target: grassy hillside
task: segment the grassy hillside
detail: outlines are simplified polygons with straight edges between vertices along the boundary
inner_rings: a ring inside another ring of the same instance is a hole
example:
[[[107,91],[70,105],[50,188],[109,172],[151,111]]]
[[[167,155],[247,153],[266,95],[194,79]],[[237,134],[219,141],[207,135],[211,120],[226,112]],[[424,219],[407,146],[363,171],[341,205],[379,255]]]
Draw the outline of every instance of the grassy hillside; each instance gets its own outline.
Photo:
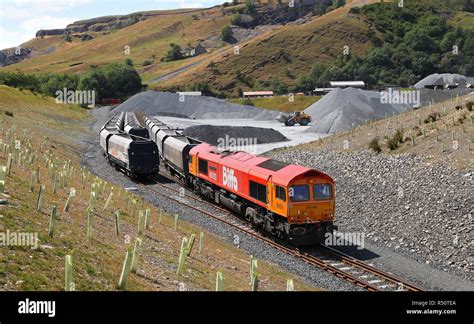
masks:
[[[256,83],[268,88],[272,82],[278,82],[287,86],[297,84],[300,90],[307,90],[314,85],[307,82],[312,67],[325,65],[329,67],[325,74],[329,79],[367,79],[370,84],[394,84],[396,75],[405,83],[424,77],[427,72],[454,72],[450,71],[439,71],[438,66],[452,70],[445,49],[457,34],[444,37],[428,43],[443,47],[443,56],[435,48],[432,52],[410,53],[396,48],[416,19],[410,17],[409,7],[424,4],[436,9],[436,16],[446,19],[450,26],[472,29],[472,14],[466,11],[465,0],[454,0],[447,3],[440,0],[406,1],[405,10],[384,10],[389,4],[379,3],[371,7],[381,10],[349,10],[354,7],[362,7],[380,2],[376,0],[347,0],[346,5],[321,16],[306,17],[303,21],[284,24],[259,26],[249,29],[233,26],[237,42],[230,44],[220,40],[220,34],[223,27],[231,23],[233,13],[245,9],[243,4],[217,7],[190,12],[164,11],[157,16],[146,19],[124,28],[95,32],[86,32],[95,38],[88,41],[81,41],[81,33],[72,34],[69,42],[61,36],[45,36],[36,38],[22,45],[35,48],[33,57],[1,69],[30,73],[67,72],[84,73],[92,68],[114,62],[122,62],[128,58],[132,59],[135,67],[144,81],[157,90],[167,89],[172,90],[185,89],[205,84],[213,93],[236,97],[240,91],[256,88]],[[170,48],[170,43],[176,43],[184,49],[193,46],[198,42],[202,42],[209,52],[198,56],[169,62],[160,61]],[[407,56],[414,61],[412,70],[401,73],[394,68],[385,73],[379,73],[376,66],[387,52],[396,66],[406,66],[396,60]],[[471,41],[465,41],[460,55],[468,54]],[[439,25],[439,21],[426,19],[425,24]],[[281,12],[290,11],[283,0]],[[430,33],[437,33],[436,26],[430,26]],[[275,0],[267,8],[277,8]],[[350,52],[348,56],[342,56],[344,48]],[[267,1],[262,1],[257,8],[262,8]],[[124,52],[130,48],[130,55]],[[397,33],[393,38],[394,28]],[[467,61],[463,57],[460,62]]]
[[[140,73],[147,79],[148,75],[161,75],[184,64],[188,64],[192,59],[172,62],[160,62],[160,58],[164,56],[169,48],[169,44],[174,42],[184,47],[189,44],[194,46],[196,41],[202,38],[213,34],[218,35],[222,27],[228,23],[230,17],[224,17],[218,8],[199,12],[178,14],[174,12],[170,14],[151,18],[122,29],[111,31],[90,33],[95,39],[83,42],[73,34],[72,42],[67,42],[60,36],[47,36],[36,38],[22,45],[22,47],[33,47],[41,52],[49,48],[51,53],[34,57],[4,68],[13,71],[19,70],[28,73],[63,72],[83,72],[93,67],[115,62],[121,62],[128,58],[132,59]],[[154,65],[143,67],[142,63],[146,60],[152,60]],[[130,49],[130,55],[124,53],[127,45]]]
[[[363,21],[347,17],[347,7],[341,9],[302,25],[293,24],[260,31],[251,31],[254,35],[238,44],[241,50],[239,55],[233,55],[234,44],[227,44],[219,40],[221,28],[230,23],[231,15],[223,14],[233,7],[211,9],[193,13],[171,14],[150,18],[119,30],[102,32],[87,32],[95,38],[85,42],[80,41],[81,34],[73,34],[69,43],[60,36],[45,36],[36,38],[22,45],[36,49],[36,56],[4,68],[10,71],[22,71],[28,73],[67,72],[71,71],[81,73],[93,67],[130,58],[145,82],[168,73],[193,64],[192,68],[170,78],[160,85],[168,86],[202,82],[209,82],[211,89],[235,91],[238,87],[247,88],[246,83],[254,80],[269,81],[271,75],[288,81],[308,70],[310,66],[316,62],[331,62],[341,51],[343,45],[347,45],[356,53],[362,53],[368,46],[368,38],[364,36],[368,28]],[[176,43],[183,47],[194,45],[199,39],[209,45],[209,53],[192,58],[169,62],[159,61],[169,49],[169,43]],[[355,0],[355,4],[367,3],[371,0]],[[130,56],[124,53],[125,46],[130,46]],[[143,66],[145,60],[152,60],[152,65]],[[236,75],[242,75],[241,81],[234,82]],[[211,69],[210,62],[215,63],[216,67]]]
[[[348,14],[349,7],[374,2],[374,0],[356,0],[345,6],[320,17],[313,17],[310,22],[300,25],[287,25],[253,39],[240,45],[239,53],[235,54],[233,46],[218,56],[212,57],[212,62],[204,62],[176,77],[161,83],[158,87],[166,87],[189,83],[206,82],[215,90],[230,92],[236,96],[239,87],[243,90],[250,89],[255,81],[268,82],[273,78],[291,84],[295,78],[309,71],[310,67],[317,63],[331,63],[343,50],[343,46],[347,46],[352,54],[362,54],[371,46],[368,34],[369,27],[366,21]]]
[[[151,206],[133,194],[128,194],[128,204],[125,190],[94,176],[81,167],[79,156],[83,142],[89,136],[86,124],[90,122],[88,111],[76,106],[57,104],[50,98],[43,98],[30,92],[0,86],[0,147],[0,166],[7,165],[8,156],[3,151],[4,144],[8,144],[15,158],[10,175],[6,177],[5,192],[0,194],[0,233],[37,233],[39,240],[37,250],[27,246],[2,245],[0,251],[0,290],[64,290],[65,255],[71,255],[73,264],[73,280],[76,290],[116,290],[126,251],[131,248],[139,235],[143,240],[137,273],[129,276],[126,290],[178,290],[178,283],[183,282],[187,290],[214,290],[216,271],[223,271],[225,280],[224,284],[225,290],[249,290],[248,278],[249,256],[242,251],[226,243],[219,237],[206,233],[203,254],[197,252],[197,244],[186,261],[183,275],[176,275],[178,257],[182,238],[206,230],[181,221],[176,232],[174,228],[174,217],[164,213],[160,224],[159,219],[159,206]],[[259,261],[260,289],[265,290],[285,290],[287,279],[292,277],[281,269],[268,263]],[[94,210],[91,237],[87,236],[87,209],[89,205],[91,187],[94,182],[100,188],[98,197],[93,204]],[[150,227],[141,234],[137,233],[139,210],[150,209]],[[57,216],[52,237],[48,235],[52,204],[57,204]],[[45,186],[42,211],[35,210],[40,184]],[[316,289],[295,278],[296,290],[311,290]],[[71,188],[76,188],[76,195],[72,198],[69,210],[63,211]],[[120,210],[120,234],[115,235],[115,210]],[[30,183],[32,171],[39,171],[38,182],[33,176],[32,189]],[[114,193],[108,207],[104,208],[110,193]],[[15,150],[17,140],[20,144],[19,150]],[[57,190],[53,194],[53,182]],[[136,207],[132,208],[134,199]]]

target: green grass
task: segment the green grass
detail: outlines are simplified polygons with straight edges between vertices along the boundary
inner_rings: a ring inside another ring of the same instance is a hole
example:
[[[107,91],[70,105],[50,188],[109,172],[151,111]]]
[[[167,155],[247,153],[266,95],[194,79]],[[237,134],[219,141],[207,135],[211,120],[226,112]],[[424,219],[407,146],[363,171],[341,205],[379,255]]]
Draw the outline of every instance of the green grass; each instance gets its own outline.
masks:
[[[474,30],[474,13],[464,12],[458,12],[451,20],[450,18],[450,23],[454,25],[462,27],[464,29]]]
[[[246,101],[249,100],[254,104],[254,106],[263,108],[285,112],[289,112],[302,111],[321,98],[318,96],[294,96],[294,102],[289,101],[289,97],[283,96],[275,96],[270,98],[238,99],[229,99],[230,102],[240,104],[245,104]]]

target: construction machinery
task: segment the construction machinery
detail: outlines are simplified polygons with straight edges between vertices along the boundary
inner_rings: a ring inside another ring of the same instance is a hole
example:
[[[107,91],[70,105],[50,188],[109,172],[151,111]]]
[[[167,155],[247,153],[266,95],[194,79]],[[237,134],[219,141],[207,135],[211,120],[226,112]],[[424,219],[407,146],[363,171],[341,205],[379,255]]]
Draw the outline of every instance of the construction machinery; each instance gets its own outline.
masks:
[[[281,114],[281,115],[277,117],[277,120],[284,123],[287,126],[293,126],[296,124],[300,124],[301,126],[305,126],[309,124],[310,121],[311,123],[311,116],[303,112],[295,112],[294,114],[290,115]]]

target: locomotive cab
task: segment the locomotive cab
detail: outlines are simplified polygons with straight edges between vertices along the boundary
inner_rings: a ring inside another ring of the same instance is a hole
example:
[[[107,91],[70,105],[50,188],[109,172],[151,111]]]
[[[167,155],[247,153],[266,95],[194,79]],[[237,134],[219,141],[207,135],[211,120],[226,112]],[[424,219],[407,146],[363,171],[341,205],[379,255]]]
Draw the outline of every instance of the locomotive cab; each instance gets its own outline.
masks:
[[[289,183],[287,190],[287,209],[286,214],[289,226],[290,239],[296,243],[304,245],[306,240],[310,240],[315,239],[319,242],[324,241],[324,237],[327,232],[331,232],[336,228],[333,224],[334,219],[335,201],[335,194],[334,183],[330,177],[319,174],[315,175],[308,174],[298,177]]]

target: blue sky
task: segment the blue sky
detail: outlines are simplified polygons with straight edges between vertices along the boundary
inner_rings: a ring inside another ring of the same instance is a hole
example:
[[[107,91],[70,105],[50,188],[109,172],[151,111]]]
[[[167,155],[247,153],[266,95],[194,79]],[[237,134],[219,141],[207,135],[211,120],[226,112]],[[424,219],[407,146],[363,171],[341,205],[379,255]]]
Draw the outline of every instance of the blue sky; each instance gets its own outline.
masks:
[[[209,7],[224,2],[224,0],[112,0],[0,0],[0,49],[17,46],[34,37],[37,30],[44,29],[64,28],[68,24],[78,20],[108,15],[125,14],[139,11],[150,10],[161,10],[181,8],[198,8]]]

